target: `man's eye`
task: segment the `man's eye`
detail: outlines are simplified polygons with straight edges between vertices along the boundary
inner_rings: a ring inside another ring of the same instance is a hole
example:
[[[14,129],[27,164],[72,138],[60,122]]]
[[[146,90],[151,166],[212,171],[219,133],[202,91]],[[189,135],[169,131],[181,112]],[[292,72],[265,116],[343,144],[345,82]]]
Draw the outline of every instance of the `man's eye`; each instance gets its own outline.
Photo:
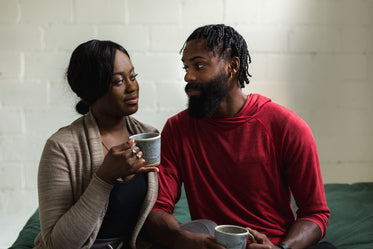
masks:
[[[188,67],[187,66],[183,66],[182,68],[186,73],[188,71]]]
[[[201,69],[205,66],[202,64],[198,64],[195,66],[199,69]]]

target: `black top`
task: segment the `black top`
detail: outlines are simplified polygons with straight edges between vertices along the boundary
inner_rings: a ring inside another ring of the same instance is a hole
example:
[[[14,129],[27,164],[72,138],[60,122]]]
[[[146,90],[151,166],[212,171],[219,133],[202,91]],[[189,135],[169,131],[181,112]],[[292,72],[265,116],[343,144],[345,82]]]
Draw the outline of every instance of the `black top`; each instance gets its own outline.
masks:
[[[138,174],[128,181],[117,181],[114,186],[111,192],[108,207],[104,219],[97,237],[97,239],[119,238],[123,238],[123,241],[129,241],[132,232],[136,224],[140,211],[143,202],[146,194],[148,185],[147,178],[147,174]]]

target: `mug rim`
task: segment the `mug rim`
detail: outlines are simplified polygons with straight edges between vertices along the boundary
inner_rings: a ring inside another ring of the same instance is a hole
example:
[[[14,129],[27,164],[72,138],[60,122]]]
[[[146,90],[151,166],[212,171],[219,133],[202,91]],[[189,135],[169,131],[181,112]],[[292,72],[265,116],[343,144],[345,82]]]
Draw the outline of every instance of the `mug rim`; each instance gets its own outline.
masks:
[[[232,225],[226,224],[228,225],[219,225],[215,227],[215,231],[223,234],[236,235],[244,235],[249,234],[249,231],[245,228],[241,226],[236,225]],[[233,227],[241,229],[243,229],[246,231],[244,232],[236,233],[232,233],[219,230],[217,229],[221,228],[225,228],[226,227]]]
[[[151,133],[152,132],[148,133],[141,133],[135,134],[130,136],[129,139],[134,139],[138,141],[150,141],[159,139],[161,134],[159,133],[153,133],[155,132]],[[154,137],[146,138],[136,138],[134,137],[138,136],[141,135],[155,135]]]

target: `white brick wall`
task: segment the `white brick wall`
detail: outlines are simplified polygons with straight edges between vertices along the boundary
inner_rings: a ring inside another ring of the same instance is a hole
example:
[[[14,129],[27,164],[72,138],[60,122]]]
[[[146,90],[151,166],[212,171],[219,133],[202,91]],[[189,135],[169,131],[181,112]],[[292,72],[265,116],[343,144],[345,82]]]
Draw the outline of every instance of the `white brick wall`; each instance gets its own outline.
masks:
[[[7,248],[13,242],[24,223],[37,206],[37,189],[36,179],[38,163],[46,139],[60,127],[68,124],[79,116],[74,111],[76,98],[67,85],[64,75],[71,52],[79,44],[93,38],[113,40],[125,46],[128,50],[138,73],[141,90],[140,109],[135,116],[161,130],[167,118],[186,107],[186,98],[184,92],[183,72],[179,51],[188,35],[198,26],[211,23],[224,23],[234,26],[246,39],[253,61],[249,71],[253,74],[250,85],[243,90],[247,93],[258,92],[295,111],[307,121],[313,131],[318,147],[322,170],[325,182],[344,182],[373,181],[373,22],[373,0],[202,0],[65,0],[0,0],[0,225],[2,232],[0,236],[0,248]]]

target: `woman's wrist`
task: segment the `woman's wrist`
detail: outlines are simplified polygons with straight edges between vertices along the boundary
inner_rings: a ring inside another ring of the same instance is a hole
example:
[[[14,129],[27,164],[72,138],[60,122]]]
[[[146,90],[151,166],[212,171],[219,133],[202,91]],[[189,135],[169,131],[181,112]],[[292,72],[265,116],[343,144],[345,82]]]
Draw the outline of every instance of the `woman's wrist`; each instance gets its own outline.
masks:
[[[109,184],[114,185],[115,183],[116,178],[112,178],[108,176],[106,176],[108,175],[104,173],[101,167],[97,170],[96,174],[97,176],[97,177]]]

